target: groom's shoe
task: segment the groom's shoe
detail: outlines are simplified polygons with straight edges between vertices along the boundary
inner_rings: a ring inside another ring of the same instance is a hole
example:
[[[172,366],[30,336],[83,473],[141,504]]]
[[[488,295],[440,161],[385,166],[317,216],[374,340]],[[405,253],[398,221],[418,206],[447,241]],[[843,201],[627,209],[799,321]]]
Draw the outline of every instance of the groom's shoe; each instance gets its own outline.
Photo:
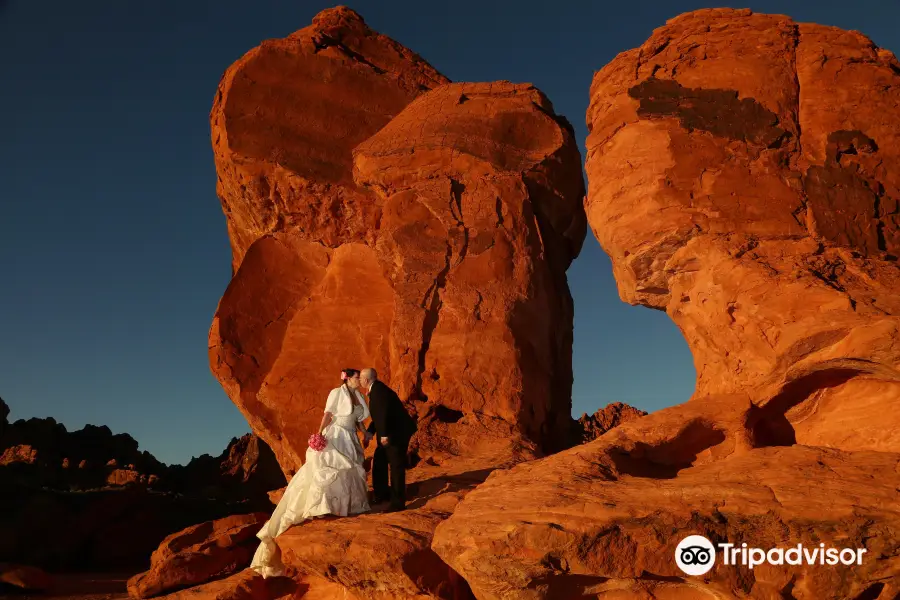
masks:
[[[401,505],[393,504],[393,502],[385,512],[399,512],[405,510],[405,505]]]

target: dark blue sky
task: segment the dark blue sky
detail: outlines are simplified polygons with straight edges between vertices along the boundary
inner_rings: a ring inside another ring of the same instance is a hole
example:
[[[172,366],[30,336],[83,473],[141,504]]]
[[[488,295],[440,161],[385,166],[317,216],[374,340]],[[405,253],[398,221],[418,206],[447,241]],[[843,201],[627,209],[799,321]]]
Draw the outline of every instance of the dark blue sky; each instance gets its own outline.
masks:
[[[208,115],[220,74],[236,59],[265,38],[282,37],[309,24],[315,13],[333,4],[309,0],[167,0],[139,1],[0,0],[0,282],[0,394],[12,408],[12,418],[53,416],[72,430],[90,422],[131,434],[147,449],[166,462],[186,462],[192,455],[221,453],[229,439],[249,428],[210,373],[207,361],[207,333],[215,307],[230,278],[230,254],[224,219],[215,192],[215,174],[209,139]],[[373,27],[415,50],[454,81],[508,80],[535,83],[573,123],[582,142],[591,75],[621,51],[640,45],[665,20],[682,12],[719,3],[652,0],[637,2],[489,0],[442,2],[370,0],[350,3]],[[607,257],[590,233],[581,256],[568,272],[576,307],[574,411],[577,415],[619,399],[649,411],[687,400],[693,389],[695,373],[686,343],[666,314],[620,303]],[[862,31],[886,49],[900,50],[900,4],[894,0],[746,2],[751,9]]]

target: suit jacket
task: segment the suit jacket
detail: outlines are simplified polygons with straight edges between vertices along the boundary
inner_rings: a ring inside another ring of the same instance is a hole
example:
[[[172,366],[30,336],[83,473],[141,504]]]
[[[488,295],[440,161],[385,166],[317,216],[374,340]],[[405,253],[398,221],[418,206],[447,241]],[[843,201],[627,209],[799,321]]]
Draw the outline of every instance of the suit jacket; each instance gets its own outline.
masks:
[[[408,440],[415,433],[417,428],[415,420],[408,414],[397,394],[389,387],[380,381],[375,381],[369,391],[369,410],[373,421],[368,428],[369,432],[376,435],[377,442],[380,446],[380,437],[387,437],[391,440]]]

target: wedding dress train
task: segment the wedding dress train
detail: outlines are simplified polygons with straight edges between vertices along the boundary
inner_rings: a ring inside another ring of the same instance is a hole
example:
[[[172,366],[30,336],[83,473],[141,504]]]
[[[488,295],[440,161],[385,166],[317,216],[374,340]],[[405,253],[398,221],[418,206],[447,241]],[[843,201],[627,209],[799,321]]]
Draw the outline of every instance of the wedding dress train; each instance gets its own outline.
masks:
[[[329,514],[343,516],[361,513],[370,510],[367,493],[366,476],[363,464],[363,451],[356,432],[356,424],[368,417],[368,410],[361,398],[359,403],[352,407],[350,413],[340,416],[335,413],[332,422],[322,431],[327,441],[327,447],[320,452],[311,449],[307,450],[305,463],[291,480],[271,517],[257,535],[261,542],[250,566],[264,577],[283,576],[284,568],[279,549],[273,539],[291,527],[312,517]],[[344,387],[333,390],[326,408],[329,412],[341,410],[338,404],[346,404],[350,399]],[[336,393],[344,395],[343,402],[334,402],[332,396]]]

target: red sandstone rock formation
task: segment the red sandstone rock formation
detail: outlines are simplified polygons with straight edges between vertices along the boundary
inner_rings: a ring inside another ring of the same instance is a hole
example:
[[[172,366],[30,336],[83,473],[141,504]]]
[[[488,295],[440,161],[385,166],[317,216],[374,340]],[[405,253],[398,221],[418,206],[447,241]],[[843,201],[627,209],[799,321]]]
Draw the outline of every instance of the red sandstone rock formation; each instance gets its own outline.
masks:
[[[415,467],[408,476],[411,501],[403,513],[366,515],[337,522],[316,520],[290,530],[277,541],[296,582],[323,576],[344,593],[364,598],[472,598],[468,585],[429,548],[435,526],[451,514],[458,501],[492,472],[570,443],[572,303],[564,273],[580,249],[586,231],[579,153],[570,127],[541,92],[528,84],[450,84],[411,53],[367,29],[356,14],[342,8],[320,14],[309,29],[251,52],[226,72],[212,115],[214,148],[220,177],[219,192],[228,221],[237,271],[219,306],[210,334],[211,367],[256,432],[270,444],[287,474],[300,466],[308,435],[320,422],[325,397],[342,366],[375,366],[417,417],[420,429],[410,448]],[[321,36],[323,26],[334,28],[326,37],[350,44],[353,52],[314,52],[317,45],[297,42]],[[344,134],[324,133],[317,119],[334,121],[320,106],[333,97]],[[377,109],[371,89],[384,90],[394,104]],[[255,60],[270,72],[264,77],[246,74]],[[273,48],[278,48],[278,72],[266,65]],[[265,93],[234,82],[264,81]],[[283,74],[299,74],[300,86]],[[254,126],[258,114],[271,116]],[[289,93],[291,104],[278,103]]]
[[[286,564],[300,573],[323,574],[331,581],[361,598],[442,598],[466,600],[472,598],[468,584],[430,549],[432,535],[436,526],[451,513],[463,493],[443,493],[427,503],[416,502],[414,509],[399,513],[374,513],[351,519],[317,520],[303,526],[290,529],[277,540]]]
[[[375,191],[382,204],[382,216],[375,251],[396,297],[390,333],[391,373],[394,386],[409,398],[419,393],[432,400],[433,409],[461,417],[472,412],[495,416],[518,426],[527,438],[550,450],[566,445],[565,434],[570,423],[572,303],[564,273],[584,240],[584,217],[579,203],[583,193],[578,166],[579,156],[569,124],[553,114],[551,103],[534,86],[499,82],[479,84],[449,84],[421,96],[384,128],[354,150],[354,176],[359,183]]]
[[[900,396],[900,335],[900,270],[897,266],[900,230],[900,126],[900,62],[859,34],[816,25],[796,24],[790,18],[724,10],[692,13],[669,22],[639,49],[624,53],[596,75],[591,90],[587,168],[590,182],[587,209],[593,230],[611,257],[622,299],[667,311],[683,332],[693,353],[698,374],[696,396],[747,392],[755,403],[785,416],[791,426],[790,441],[845,449],[900,450],[900,413],[888,409]]]
[[[283,495],[286,490],[286,485],[284,487],[269,491],[267,495],[273,505],[277,505],[283,496]]]
[[[620,402],[610,403],[604,408],[598,410],[592,415],[583,414],[575,423],[575,435],[577,443],[585,443],[594,440],[613,428],[621,424],[648,414],[648,413]]]
[[[134,598],[146,598],[224,578],[239,572],[248,566],[259,542],[255,535],[269,517],[265,512],[246,515],[239,515],[196,525],[168,536],[152,555],[150,569],[131,578],[128,583],[129,595]]]
[[[897,264],[897,201],[900,197],[900,62],[859,34],[821,26],[797,24],[785,17],[722,9],[698,11],[673,19],[638,49],[621,54],[595,76],[588,113],[588,216],[596,235],[611,256],[622,299],[667,311],[686,335],[699,373],[696,392],[690,402],[624,424],[592,443],[497,474],[468,495],[433,535],[432,549],[468,581],[478,598],[892,598],[900,594],[900,512],[896,500],[900,483],[897,403],[900,398],[900,271]],[[706,576],[688,577],[674,563],[674,547],[689,534],[764,548],[820,545],[867,549],[863,565],[733,567],[718,563]]]
[[[231,66],[222,77],[211,114],[213,143],[219,180],[217,189],[225,210],[234,257],[233,267],[236,272],[251,245],[265,235],[282,231],[306,232],[304,238],[334,249],[348,242],[370,241],[379,214],[369,194],[356,188],[351,177],[352,149],[384,126],[418,94],[449,81],[426,62],[396,42],[369,29],[358,14],[343,6],[317,14],[311,25],[283,39],[265,41]]]
[[[551,103],[533,86],[504,83],[452,85],[416,55],[369,29],[355,12],[340,8],[322,12],[311,26],[283,40],[265,42],[227,70],[210,116],[221,198],[234,251],[235,275],[220,303],[210,333],[210,366],[257,433],[271,446],[287,475],[301,465],[308,436],[320,422],[324,400],[342,366],[371,366],[410,403],[409,410],[439,429],[498,418],[512,428],[511,445],[535,442],[549,450],[566,443],[570,417],[572,308],[564,271],[580,249],[585,230],[578,151],[569,124],[553,114]],[[466,451],[467,445],[450,445],[426,426],[413,446],[420,459],[437,461]]]
[[[217,188],[227,218],[235,275],[219,306],[210,334],[210,357],[212,369],[255,430],[272,448],[288,475],[301,464],[307,437],[318,424],[327,392],[335,385],[340,368],[355,364],[375,366],[388,376],[388,335],[393,303],[392,293],[367,242],[374,241],[380,210],[373,195],[352,182],[352,149],[381,128],[419,94],[448,81],[423,60],[389,38],[371,31],[355,12],[342,7],[318,14],[312,25],[282,40],[271,40],[254,49],[229,68],[222,79],[211,115],[213,144],[219,180]]]
[[[747,396],[741,408],[737,398],[711,397],[657,412],[621,425],[592,443],[498,473],[470,493],[435,533],[431,548],[469,583],[478,599],[611,598],[735,599],[740,598],[893,598],[900,589],[900,558],[896,533],[900,516],[895,494],[900,482],[900,454],[794,446],[751,448],[755,428],[745,427],[753,412]],[[721,556],[706,576],[690,577],[681,572],[674,561],[675,548],[683,538],[696,533],[714,541],[768,548],[808,547],[867,548],[866,558],[861,566],[781,565],[736,568],[722,564]]]

